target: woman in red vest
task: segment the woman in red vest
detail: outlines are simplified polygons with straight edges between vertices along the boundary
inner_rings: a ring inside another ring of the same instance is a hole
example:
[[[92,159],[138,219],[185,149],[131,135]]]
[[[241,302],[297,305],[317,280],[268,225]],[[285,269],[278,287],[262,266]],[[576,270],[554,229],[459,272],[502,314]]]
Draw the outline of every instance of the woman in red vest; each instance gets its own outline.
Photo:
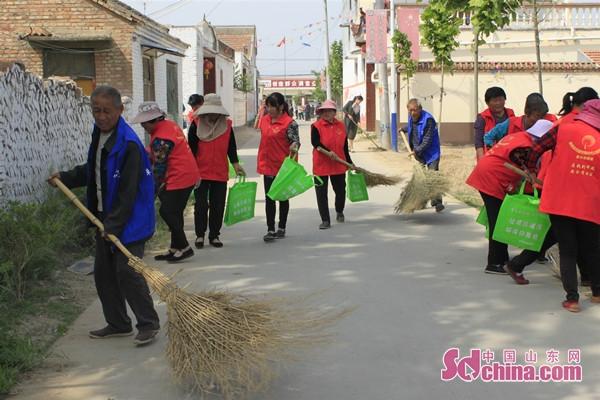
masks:
[[[139,113],[132,121],[132,123],[140,123],[144,129],[150,136],[150,157],[152,162],[155,181],[155,189],[161,202],[159,213],[168,226],[171,233],[171,242],[169,250],[165,253],[155,256],[155,260],[165,260],[169,262],[176,262],[191,257],[194,253],[186,238],[184,230],[184,212],[190,193],[200,178],[194,159],[182,130],[174,121],[165,119],[165,114],[155,102],[144,102],[139,107]]]
[[[203,106],[198,109],[195,115],[198,116],[196,134],[198,138],[197,147],[193,150],[202,182],[195,191],[195,227],[196,235],[195,246],[199,249],[204,246],[205,234],[208,226],[209,230],[208,238],[211,246],[219,248],[224,247],[219,237],[224,215],[229,169],[228,161],[232,163],[237,175],[246,175],[239,162],[236,143],[231,119],[227,118],[228,112],[222,105],[220,96],[213,94],[206,94]]]
[[[265,200],[265,206],[268,232],[263,238],[266,243],[285,237],[287,220],[289,209],[289,200],[279,202],[279,220],[277,232],[275,229],[276,203],[266,196],[285,158],[291,155],[297,158],[297,154],[300,144],[298,125],[289,114],[289,107],[281,93],[275,92],[266,98],[265,102],[268,113],[262,117],[260,123],[261,139],[258,151],[257,172],[264,176]]]
[[[468,178],[466,183],[479,191],[486,208],[489,224],[489,233],[488,258],[485,272],[492,274],[507,274],[504,267],[509,258],[507,245],[493,240],[493,234],[501,205],[506,194],[515,192],[519,187],[522,176],[503,166],[507,162],[515,164],[510,156],[513,150],[518,148],[531,147],[533,140],[540,137],[549,130],[552,124],[548,121],[540,120],[526,132],[521,132],[506,136],[486,153],[484,157],[478,162]]]
[[[489,131],[498,124],[503,122],[509,118],[515,116],[514,111],[511,109],[505,107],[506,97],[505,91],[499,87],[491,87],[486,90],[484,97],[486,105],[489,107],[478,115],[474,124],[476,157],[478,162],[488,150],[483,141],[484,134]]]
[[[580,312],[576,266],[578,262],[590,273],[592,290],[592,303],[600,303],[600,249],[597,242],[600,234],[600,209],[598,205],[600,201],[600,100],[590,100],[584,104],[582,111],[574,118],[573,122],[561,124],[555,136],[555,145],[552,159],[547,171],[539,210],[550,215],[554,232],[559,243],[561,277],[566,295],[566,299],[561,305],[570,312]]]
[[[533,263],[536,259],[540,260],[544,255],[547,249],[557,242],[554,233],[550,230],[540,252],[536,252],[525,250],[509,261],[506,267],[507,271],[517,284],[527,284],[530,282],[523,277],[522,273],[525,267]],[[593,89],[588,87],[584,87],[575,92],[569,92],[563,98],[563,106],[558,114],[562,117],[553,125],[555,130],[561,124],[573,122],[585,102],[592,99],[598,99],[598,93]],[[544,181],[550,163],[552,158],[552,150],[543,153],[538,162],[538,169],[537,178]],[[581,282],[581,286],[591,286],[590,272],[585,269],[584,263],[578,261],[578,266],[580,270]],[[537,189],[541,191],[544,186],[536,185]]]
[[[319,117],[318,121],[311,125],[311,143],[313,147],[313,174],[321,178],[324,184],[315,187],[318,207],[322,222],[318,229],[327,229],[331,228],[328,200],[328,182],[330,179],[335,195],[336,221],[341,223],[345,221],[344,211],[346,195],[346,185],[345,180],[347,167],[335,160],[339,158],[353,164],[349,152],[349,145],[344,123],[335,118],[337,109],[336,103],[331,100],[326,100],[316,111]],[[321,148],[330,153],[326,155],[316,149]]]

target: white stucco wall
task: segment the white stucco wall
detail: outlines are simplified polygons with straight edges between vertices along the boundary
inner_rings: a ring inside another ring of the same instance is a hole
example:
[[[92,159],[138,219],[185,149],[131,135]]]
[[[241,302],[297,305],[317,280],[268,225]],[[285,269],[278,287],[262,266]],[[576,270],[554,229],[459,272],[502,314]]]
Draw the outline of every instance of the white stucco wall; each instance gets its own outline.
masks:
[[[233,117],[235,111],[234,104],[234,91],[233,87],[234,69],[234,65],[233,61],[225,58],[220,55],[215,56],[216,80],[216,88],[217,92],[221,97],[224,106]],[[221,70],[223,73],[223,78],[222,83],[220,78]]]
[[[8,201],[30,202],[43,200],[48,189],[46,179],[50,172],[70,169],[85,162],[87,152],[91,139],[93,120],[88,97],[82,96],[74,84],[54,81],[43,82],[41,78],[14,66],[6,73],[0,73],[0,151],[0,206]]]
[[[183,103],[187,106],[187,101],[190,95],[195,94],[204,94],[202,70],[203,64],[203,39],[201,31],[197,26],[185,26],[177,27],[177,26],[170,29],[170,34],[189,44],[190,46],[185,53],[186,57],[182,61],[182,78],[183,82],[181,95]]]

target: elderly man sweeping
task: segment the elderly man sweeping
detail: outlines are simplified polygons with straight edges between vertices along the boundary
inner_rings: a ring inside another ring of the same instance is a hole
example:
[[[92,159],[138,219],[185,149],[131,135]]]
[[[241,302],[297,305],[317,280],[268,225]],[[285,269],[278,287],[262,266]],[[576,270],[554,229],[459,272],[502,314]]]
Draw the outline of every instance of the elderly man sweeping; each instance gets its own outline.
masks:
[[[87,186],[87,206],[104,225],[104,233],[97,232],[94,272],[94,278],[107,326],[103,328],[89,332],[89,337],[99,339],[133,335],[131,320],[127,313],[126,300],[136,317],[138,333],[133,341],[137,345],[144,345],[153,341],[159,329],[159,321],[145,278],[128,265],[127,257],[114,248],[107,238],[109,234],[117,236],[130,252],[139,258],[143,257],[145,242],[153,235],[155,227],[154,186],[150,162],[144,148],[137,135],[121,116],[123,109],[120,92],[108,86],[98,86],[91,95],[92,112],[95,122],[87,162],[71,170],[53,174],[48,181],[54,186],[54,178],[59,178],[68,188]]]
[[[412,156],[423,165],[432,170],[438,171],[441,153],[439,134],[436,122],[433,116],[422,108],[422,106],[418,99],[413,98],[407,103],[408,117],[408,124],[400,130],[407,134]],[[436,212],[442,212],[444,208],[441,195],[431,199],[431,206],[435,208]]]

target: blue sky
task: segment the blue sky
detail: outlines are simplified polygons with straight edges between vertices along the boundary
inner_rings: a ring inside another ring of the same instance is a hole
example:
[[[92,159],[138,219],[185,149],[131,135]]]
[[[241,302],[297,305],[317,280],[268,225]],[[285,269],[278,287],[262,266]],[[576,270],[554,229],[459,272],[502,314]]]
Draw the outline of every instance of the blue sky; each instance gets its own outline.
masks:
[[[282,38],[286,36],[286,71],[287,75],[308,73],[312,70],[320,70],[324,64],[325,45],[324,24],[324,4],[323,0],[149,0],[120,0],[144,13],[144,2],[147,15],[161,23],[175,25],[192,25],[201,20],[205,14],[208,21],[215,25],[256,25],[259,40],[258,55],[258,67],[262,75],[284,75],[284,50],[275,46]],[[330,41],[340,39],[346,28],[339,28],[343,0],[328,0],[328,8],[330,20]],[[309,48],[302,43],[310,44]]]

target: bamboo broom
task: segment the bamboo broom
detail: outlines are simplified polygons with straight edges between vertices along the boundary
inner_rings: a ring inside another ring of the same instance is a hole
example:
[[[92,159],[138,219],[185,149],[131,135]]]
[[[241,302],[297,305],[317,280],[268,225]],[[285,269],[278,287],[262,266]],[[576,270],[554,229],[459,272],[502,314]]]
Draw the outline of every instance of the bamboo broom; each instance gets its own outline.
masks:
[[[150,286],[166,304],[168,317],[167,334],[169,340],[166,355],[173,371],[174,378],[180,383],[188,385],[193,392],[208,393],[220,393],[226,399],[243,398],[251,393],[265,390],[272,379],[276,376],[275,367],[277,362],[294,359],[298,353],[323,342],[329,337],[326,331],[335,322],[348,313],[351,309],[320,311],[306,304],[312,295],[303,299],[283,300],[266,300],[252,299],[227,292],[212,290],[199,293],[190,293],[179,287],[171,279],[155,268],[147,265],[140,259],[131,254],[115,235],[108,235],[108,239],[128,258],[130,266],[147,280]],[[57,177],[52,182],[73,202],[75,206],[103,232],[103,225]]]
[[[381,185],[392,186],[398,184],[401,180],[401,178],[396,176],[390,177],[386,176],[382,174],[374,173],[358,167],[356,167],[346,161],[341,159],[334,153],[330,152],[326,150],[321,147],[317,147],[318,151],[328,156],[332,154],[335,156],[334,160],[344,165],[350,169],[355,169],[361,173],[365,176],[365,180],[367,187],[373,187]]]
[[[400,134],[414,164],[413,175],[403,190],[399,199],[395,205],[395,213],[412,213],[417,210],[424,209],[428,201],[447,192],[449,189],[450,184],[447,178],[438,171],[431,170],[421,164],[416,160],[405,135],[402,133]]]
[[[385,149],[378,144],[378,143],[374,141],[372,137],[356,123],[353,119],[349,118],[349,119],[357,128],[358,132],[359,132],[365,136],[376,148],[377,150],[381,151],[385,151]]]

